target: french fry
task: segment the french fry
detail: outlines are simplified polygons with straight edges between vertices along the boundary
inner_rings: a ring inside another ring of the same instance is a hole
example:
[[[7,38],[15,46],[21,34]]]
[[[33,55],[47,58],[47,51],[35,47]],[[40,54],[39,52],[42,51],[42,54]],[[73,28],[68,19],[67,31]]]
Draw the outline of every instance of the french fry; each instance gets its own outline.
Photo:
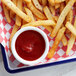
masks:
[[[12,19],[15,14],[14,12],[10,10],[10,16]],[[12,1],[16,6],[17,1],[18,0],[12,0]]]
[[[23,0],[27,3],[31,3],[31,0]]]
[[[43,10],[41,5],[39,4],[38,0],[32,0],[32,1],[36,8],[40,10],[41,12]]]
[[[67,22],[66,25],[65,25],[68,30],[75,36],[76,36],[76,28],[69,22]]]
[[[55,0],[48,0],[49,4],[51,4],[51,6],[55,6]]]
[[[60,14],[62,12],[65,6],[64,3],[61,3],[60,6]]]
[[[62,27],[59,31],[56,37],[52,47],[49,52],[47,56],[47,57],[51,59],[54,55],[57,48],[64,34],[66,28],[64,27]]]
[[[23,25],[22,26],[21,28],[28,26],[53,26],[54,27],[56,25],[54,21],[52,20],[41,20],[39,21],[31,22],[27,24]]]
[[[66,35],[63,35],[62,40],[61,40],[63,44],[63,46],[67,46],[68,42],[66,37],[64,36]]]
[[[42,0],[42,5],[45,6],[47,5],[47,0]]]
[[[21,19],[17,14],[16,17],[16,23],[15,21],[16,25],[21,26]],[[17,6],[21,11],[22,9],[22,0],[17,0]]]
[[[53,17],[48,7],[46,5],[43,9],[44,13],[46,16],[48,20],[53,20]],[[52,28],[49,26],[43,26],[51,33],[52,32]]]
[[[66,18],[66,23],[68,20],[71,24],[72,23],[73,15],[73,10],[71,9]]]
[[[41,12],[37,9],[36,9],[32,3],[28,3],[30,4],[27,4],[28,7],[32,12],[35,16],[43,20],[46,19],[46,18],[42,12]]]
[[[9,15],[9,12],[6,6],[3,4],[3,9],[7,22],[10,23],[11,21],[11,19]]]
[[[43,9],[44,13],[49,20],[54,20],[52,14],[47,6],[46,5]]]
[[[68,42],[66,53],[67,56],[70,52],[72,48],[75,41],[75,37],[76,38],[72,33],[71,36]],[[76,18],[75,16],[74,28],[76,29]]]
[[[66,22],[70,21],[68,22],[72,23],[73,15],[73,10],[71,9],[66,18]],[[68,30],[66,30],[66,34],[70,33],[70,31]]]
[[[31,20],[31,18],[23,12],[17,7],[16,6],[12,1],[8,0],[1,0],[2,2],[3,3],[10,9],[14,12],[20,17],[24,20],[28,22],[32,21]]]
[[[58,9],[60,6],[59,2],[58,4],[55,4],[55,9]]]
[[[49,6],[50,10],[51,11],[54,16],[55,14],[55,8],[53,6]]]
[[[53,16],[53,19],[57,22],[59,17],[60,16]]]
[[[57,24],[52,32],[51,37],[55,37],[58,31],[62,25],[63,21],[64,23],[65,18],[71,9],[73,5],[75,2],[75,0],[70,0],[63,10],[59,17],[58,22],[57,20]]]
[[[11,50],[11,42],[14,35],[17,31],[18,31],[19,27],[20,26],[14,25],[12,32],[10,36],[9,46],[10,52]]]
[[[60,3],[66,1],[64,0],[55,0],[55,3]]]
[[[32,13],[28,8],[24,7],[25,11],[27,14],[28,15],[31,17],[33,23],[35,20],[35,19]]]

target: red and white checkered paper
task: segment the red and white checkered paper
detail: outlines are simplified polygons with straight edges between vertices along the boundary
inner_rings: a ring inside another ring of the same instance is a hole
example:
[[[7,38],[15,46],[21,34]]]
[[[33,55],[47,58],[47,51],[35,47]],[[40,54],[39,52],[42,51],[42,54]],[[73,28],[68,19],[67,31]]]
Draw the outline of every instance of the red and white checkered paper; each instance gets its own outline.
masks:
[[[9,58],[9,59],[13,64],[14,65],[17,67],[19,67],[26,66],[22,64],[15,59],[9,50],[9,40],[12,29],[14,25],[14,21],[12,19],[12,21],[9,25],[7,22],[2,9],[2,5],[0,1],[0,42],[5,48],[5,50]],[[62,44],[63,43],[60,43],[57,49],[53,58],[49,60],[48,59],[47,57],[42,61],[36,65],[43,64],[54,62],[65,58],[70,57],[76,54],[75,52],[76,48],[76,41],[69,55],[67,57],[65,53],[67,46],[64,47]],[[52,38],[51,39],[50,34],[44,27],[40,26],[41,27],[37,27],[43,30],[47,35],[50,43],[50,47],[49,45],[50,49],[54,41],[54,38]]]

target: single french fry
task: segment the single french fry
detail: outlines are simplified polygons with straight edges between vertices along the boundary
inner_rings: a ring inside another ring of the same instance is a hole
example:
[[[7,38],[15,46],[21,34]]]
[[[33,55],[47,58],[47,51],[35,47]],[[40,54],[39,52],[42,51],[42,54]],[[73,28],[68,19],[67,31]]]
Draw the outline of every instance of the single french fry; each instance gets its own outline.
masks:
[[[56,9],[60,8],[60,4],[58,3],[56,4],[55,5],[55,9]]]
[[[28,6],[28,7],[32,12],[35,16],[43,20],[46,19],[45,15],[37,9],[36,9],[32,3],[30,3],[26,5]]]
[[[15,14],[14,12],[10,10],[10,16],[12,19]],[[18,0],[12,0],[12,1],[16,6],[17,1]]]
[[[71,9],[73,5],[75,2],[75,0],[70,0],[63,10],[59,17],[58,22],[57,20],[57,24],[52,32],[51,37],[55,37],[58,31],[62,25],[63,21],[64,23],[65,18]]]
[[[51,59],[54,55],[57,48],[64,34],[66,28],[64,27],[62,27],[59,31],[56,37],[52,47],[48,53],[47,57]]]
[[[32,13],[28,8],[24,7],[26,14],[30,16],[32,20],[32,22],[36,20],[35,19]]]
[[[66,35],[63,35],[62,40],[61,40],[63,44],[63,46],[67,46],[68,42],[66,37],[64,36]]]
[[[75,40],[76,37],[72,34],[71,35],[71,36],[68,42],[66,54],[67,56],[69,54],[74,44]],[[76,29],[76,18],[75,16],[74,28]]]
[[[12,32],[10,36],[9,46],[10,52],[11,50],[11,42],[13,37],[18,30],[19,28],[19,26],[15,25],[14,26]]]
[[[67,0],[55,0],[55,3],[60,3],[65,1]]]
[[[16,16],[16,20],[15,24],[19,26],[21,26],[21,19],[17,14]],[[22,1],[24,0],[17,0],[17,6],[21,11],[22,9]]]
[[[32,0],[32,1],[36,8],[40,10],[41,12],[43,10],[41,5],[39,4],[38,0]]]
[[[10,9],[14,12],[20,17],[24,20],[28,22],[32,21],[31,20],[31,18],[23,12],[17,7],[16,6],[12,1],[8,0],[1,0],[2,2],[3,3]]]
[[[53,26],[54,27],[56,25],[54,21],[52,20],[41,20],[39,21],[31,22],[27,24],[23,25],[22,26],[21,28],[28,26]]]
[[[49,4],[51,4],[51,6],[55,6],[55,0],[48,0]]]
[[[71,24],[72,23],[73,15],[73,10],[71,9],[66,18],[66,23],[68,20]]]
[[[76,28],[69,22],[67,22],[66,25],[65,25],[68,30],[75,36],[76,36]]]
[[[55,8],[54,7],[50,5],[49,7],[51,12],[52,12],[53,15],[55,15]]]
[[[47,0],[42,0],[42,5],[45,6],[47,5]]]
[[[49,20],[54,20],[52,14],[47,6],[46,5],[43,9],[44,13]]]
[[[11,21],[11,19],[9,15],[9,12],[6,6],[3,4],[3,9],[7,22],[10,23]]]
[[[31,0],[24,0],[25,2],[30,3],[31,3]]]

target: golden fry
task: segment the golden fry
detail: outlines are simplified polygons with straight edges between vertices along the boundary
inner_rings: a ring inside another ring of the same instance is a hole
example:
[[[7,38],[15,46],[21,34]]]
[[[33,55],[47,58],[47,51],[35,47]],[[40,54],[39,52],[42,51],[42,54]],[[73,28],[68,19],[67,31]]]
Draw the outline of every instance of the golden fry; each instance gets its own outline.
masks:
[[[53,26],[54,27],[56,25],[54,21],[52,20],[41,20],[39,21],[31,22],[27,24],[23,25],[22,24],[22,28],[28,26]]]
[[[69,22],[67,22],[66,25],[65,25],[68,30],[75,36],[76,36],[76,28]]]
[[[15,14],[14,12],[10,10],[10,16],[12,19]],[[12,1],[16,6],[17,1],[18,0],[12,0]]]
[[[32,22],[36,20],[35,19],[32,13],[28,8],[24,7],[25,11],[27,14],[28,15],[31,17],[32,21]]]
[[[54,16],[55,14],[55,8],[53,6],[49,6],[50,10],[51,11]]]
[[[55,0],[48,0],[49,4],[51,4],[51,6],[55,6]]]
[[[76,37],[72,34],[71,35],[71,36],[68,42],[67,48],[66,55],[68,55],[72,48],[74,44],[75,40]],[[75,16],[74,28],[76,28],[76,18]]]
[[[55,9],[56,9],[60,8],[60,4],[58,3],[59,4],[55,4]]]
[[[47,0],[42,0],[42,5],[45,6],[47,5]]]
[[[58,31],[62,25],[63,21],[64,23],[65,18],[71,9],[73,5],[75,2],[75,0],[70,0],[63,10],[59,17],[58,22],[57,20],[57,24],[54,29],[51,35],[51,37],[55,37]]]
[[[21,19],[17,14],[16,17],[16,25],[21,26]],[[22,9],[22,0],[17,0],[17,6],[21,11]]]
[[[35,7],[41,11],[43,10],[41,5],[39,4],[38,0],[32,0],[34,5],[35,5]]]
[[[24,20],[28,22],[32,21],[31,20],[31,18],[23,12],[17,7],[16,6],[12,1],[8,0],[1,0],[2,2],[3,3],[10,9],[14,12],[20,17]]]
[[[62,27],[59,31],[56,37],[52,47],[49,52],[47,56],[47,57],[51,59],[54,55],[57,48],[64,34],[66,28],[64,27]]]
[[[31,0],[23,0],[27,3],[31,3]]]
[[[60,14],[62,12],[65,6],[64,3],[61,3],[60,6]]]
[[[62,40],[61,40],[63,44],[63,46],[67,46],[68,42],[66,37],[64,36],[66,35],[63,35]]]
[[[48,7],[46,5],[43,9],[44,13],[49,20],[53,20],[53,17]]]
[[[65,1],[67,0],[55,0],[55,3],[60,3]]]
[[[12,22],[11,21],[11,19],[9,15],[9,12],[6,6],[3,4],[3,7],[4,13],[8,23]]]
[[[46,18],[42,12],[41,12],[37,9],[36,9],[32,3],[28,3],[30,4],[27,4],[28,7],[32,12],[35,16],[43,20],[46,19]]]

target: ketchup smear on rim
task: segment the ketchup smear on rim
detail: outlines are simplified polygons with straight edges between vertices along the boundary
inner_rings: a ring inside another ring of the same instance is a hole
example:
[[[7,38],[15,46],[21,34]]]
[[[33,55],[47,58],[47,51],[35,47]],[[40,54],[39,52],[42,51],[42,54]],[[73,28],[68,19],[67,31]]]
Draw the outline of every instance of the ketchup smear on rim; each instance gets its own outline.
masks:
[[[32,61],[37,59],[41,57],[45,50],[45,41],[41,34],[37,32],[32,30],[27,30],[29,31],[25,31],[23,32],[17,37],[15,45],[16,51],[21,58],[25,60]]]

